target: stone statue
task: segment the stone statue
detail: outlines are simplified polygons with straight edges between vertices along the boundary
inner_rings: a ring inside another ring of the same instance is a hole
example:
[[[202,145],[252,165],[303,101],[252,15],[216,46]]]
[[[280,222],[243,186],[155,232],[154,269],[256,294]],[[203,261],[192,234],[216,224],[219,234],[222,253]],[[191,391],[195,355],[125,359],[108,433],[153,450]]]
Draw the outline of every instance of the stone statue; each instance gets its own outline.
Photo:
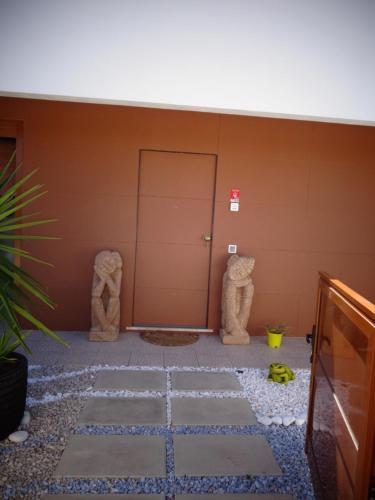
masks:
[[[254,291],[254,287],[250,275],[254,267],[255,261],[254,257],[241,257],[237,255],[232,255],[227,262],[227,268],[223,278],[222,303],[222,326],[220,334],[223,344],[228,344],[232,345],[241,344],[250,344],[250,338],[246,329],[249,317]]]
[[[119,300],[122,275],[122,260],[119,253],[106,250],[98,253],[95,259],[93,280],[92,287],[91,310],[91,329],[89,335],[89,340],[96,341],[112,341],[118,338],[120,322],[120,300]]]

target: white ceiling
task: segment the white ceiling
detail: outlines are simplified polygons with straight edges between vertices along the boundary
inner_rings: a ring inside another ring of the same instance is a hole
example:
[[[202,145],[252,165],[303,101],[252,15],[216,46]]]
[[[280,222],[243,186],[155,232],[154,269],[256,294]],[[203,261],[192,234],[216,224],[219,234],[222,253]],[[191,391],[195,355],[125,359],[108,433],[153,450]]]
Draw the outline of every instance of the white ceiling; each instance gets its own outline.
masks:
[[[0,0],[0,94],[123,104],[127,104],[289,117],[375,125],[375,0]]]

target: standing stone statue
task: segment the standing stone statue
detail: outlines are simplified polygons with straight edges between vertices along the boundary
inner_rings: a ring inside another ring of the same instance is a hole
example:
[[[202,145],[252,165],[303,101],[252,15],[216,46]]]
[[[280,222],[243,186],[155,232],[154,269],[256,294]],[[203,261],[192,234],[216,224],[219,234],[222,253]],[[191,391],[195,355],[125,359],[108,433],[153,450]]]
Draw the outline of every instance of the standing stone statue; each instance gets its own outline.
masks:
[[[254,257],[241,257],[237,255],[232,255],[227,262],[227,268],[223,278],[222,303],[222,326],[220,334],[223,344],[235,345],[250,344],[250,338],[246,329],[249,317],[254,291],[254,287],[250,275],[254,267],[255,261]]]
[[[89,335],[89,340],[96,341],[112,341],[118,338],[120,322],[120,299],[119,301],[122,273],[122,260],[119,253],[106,250],[98,253],[95,259],[93,280],[92,287],[91,310],[91,329]]]

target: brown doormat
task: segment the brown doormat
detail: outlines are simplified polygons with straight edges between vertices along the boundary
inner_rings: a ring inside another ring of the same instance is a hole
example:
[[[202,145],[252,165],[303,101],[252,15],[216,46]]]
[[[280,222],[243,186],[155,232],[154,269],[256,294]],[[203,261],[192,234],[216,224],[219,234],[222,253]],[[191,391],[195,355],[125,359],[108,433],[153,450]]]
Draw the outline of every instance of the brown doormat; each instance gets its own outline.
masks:
[[[163,346],[182,346],[192,344],[198,341],[200,335],[196,333],[180,332],[173,332],[151,331],[140,333],[140,337],[146,342],[156,345]]]

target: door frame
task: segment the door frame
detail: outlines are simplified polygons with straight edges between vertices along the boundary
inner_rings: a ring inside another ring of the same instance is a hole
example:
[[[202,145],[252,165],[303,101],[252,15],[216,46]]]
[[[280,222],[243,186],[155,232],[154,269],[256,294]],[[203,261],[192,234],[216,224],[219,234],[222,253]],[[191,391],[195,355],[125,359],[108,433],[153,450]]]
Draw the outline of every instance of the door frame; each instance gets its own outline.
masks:
[[[214,227],[215,207],[216,197],[217,177],[218,155],[213,153],[196,152],[146,148],[141,148],[139,151],[138,170],[137,181],[137,200],[136,223],[135,256],[134,257],[133,286],[132,307],[131,322],[132,326],[127,328],[127,330],[140,330],[177,331],[192,331],[213,333],[213,329],[208,329],[208,324],[210,305],[210,289],[211,279],[212,257],[212,252],[214,237]],[[208,272],[207,293],[206,322],[204,329],[200,328],[158,327],[134,327],[134,320],[135,296],[137,258],[138,238],[139,216],[140,193],[141,167],[142,153],[144,152],[167,153],[201,155],[214,157],[214,169],[213,192],[211,218],[211,242],[209,252]]]

